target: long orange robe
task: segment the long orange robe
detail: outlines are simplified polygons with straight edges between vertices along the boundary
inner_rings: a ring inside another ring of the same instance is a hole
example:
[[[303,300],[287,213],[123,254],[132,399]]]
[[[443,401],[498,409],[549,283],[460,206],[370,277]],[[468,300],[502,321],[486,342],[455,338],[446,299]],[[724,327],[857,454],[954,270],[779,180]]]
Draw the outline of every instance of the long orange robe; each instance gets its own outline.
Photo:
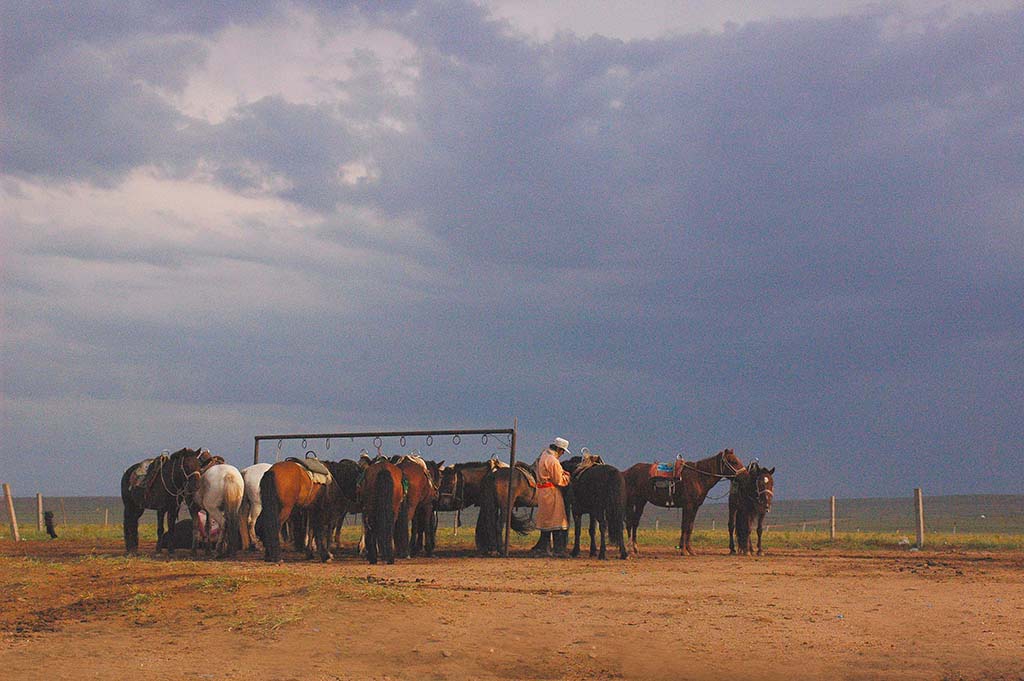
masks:
[[[569,528],[562,492],[557,488],[568,486],[570,479],[569,473],[565,472],[553,450],[545,449],[534,465],[538,483],[536,523],[537,528],[543,531],[564,530]]]

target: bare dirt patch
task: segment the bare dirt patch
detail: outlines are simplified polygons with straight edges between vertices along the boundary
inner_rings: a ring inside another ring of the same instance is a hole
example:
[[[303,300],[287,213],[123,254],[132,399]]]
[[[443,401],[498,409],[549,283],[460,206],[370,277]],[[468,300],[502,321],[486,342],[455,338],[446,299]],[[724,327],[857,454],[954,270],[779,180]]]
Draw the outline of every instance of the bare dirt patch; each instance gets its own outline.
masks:
[[[625,561],[476,558],[464,552],[373,567],[349,554],[328,565],[295,560],[279,566],[248,558],[238,561],[124,558],[113,541],[0,543],[0,666],[6,679],[198,678],[227,679],[703,679],[726,678],[795,679],[1024,679],[1024,553],[980,554],[784,551],[761,558],[736,558],[719,551],[682,559],[669,550],[650,549],[641,559]]]

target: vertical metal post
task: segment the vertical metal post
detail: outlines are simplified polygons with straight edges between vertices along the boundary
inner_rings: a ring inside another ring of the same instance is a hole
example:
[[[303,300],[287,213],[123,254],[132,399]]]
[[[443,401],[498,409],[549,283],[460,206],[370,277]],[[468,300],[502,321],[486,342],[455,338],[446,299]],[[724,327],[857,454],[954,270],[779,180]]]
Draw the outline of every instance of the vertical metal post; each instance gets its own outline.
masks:
[[[924,527],[923,504],[922,488],[914,488],[914,497],[916,516],[917,540],[917,546],[919,549],[923,548],[924,540]]]
[[[258,465],[259,461],[259,446],[260,442],[258,438],[254,438],[254,444],[253,463]]]
[[[20,536],[11,492],[9,484],[3,483],[2,487],[5,498],[7,510],[9,518],[13,541],[20,541]]]
[[[836,533],[836,500],[835,496],[830,496],[830,526],[829,535],[830,541],[835,541]]]
[[[516,458],[517,416],[515,417],[510,442],[510,464],[508,490],[507,509],[505,521],[505,525],[504,548],[503,555],[508,556],[509,550],[511,527],[511,517],[513,510],[513,489],[512,480],[515,472]]]
[[[64,498],[60,498],[60,506],[62,517],[62,526],[65,527],[68,525],[66,511],[65,507]]]
[[[37,530],[41,533],[43,530],[43,502],[41,493],[37,493],[36,496],[37,525]]]

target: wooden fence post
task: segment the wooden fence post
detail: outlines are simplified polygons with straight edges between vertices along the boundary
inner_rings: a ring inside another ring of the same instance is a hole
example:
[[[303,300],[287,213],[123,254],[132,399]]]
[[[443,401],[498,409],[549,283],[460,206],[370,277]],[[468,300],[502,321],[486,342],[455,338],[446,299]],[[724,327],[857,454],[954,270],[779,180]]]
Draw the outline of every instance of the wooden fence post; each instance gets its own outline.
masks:
[[[37,524],[37,530],[41,533],[43,530],[43,501],[41,493],[37,493],[36,498]]]
[[[107,528],[109,525],[109,508],[105,508],[104,511],[104,528]]]
[[[67,524],[67,519],[65,507],[64,498],[60,498],[60,506],[62,517],[62,526],[66,527],[68,523]]]
[[[829,535],[830,541],[834,542],[836,537],[836,496],[830,496],[830,526]]]
[[[914,499],[916,515],[917,541],[917,546],[919,549],[923,548],[924,542],[924,526],[923,503],[923,497],[921,488],[914,488]]]
[[[9,484],[3,483],[2,487],[5,498],[10,524],[12,536],[15,542],[20,541],[20,536],[13,501]]]

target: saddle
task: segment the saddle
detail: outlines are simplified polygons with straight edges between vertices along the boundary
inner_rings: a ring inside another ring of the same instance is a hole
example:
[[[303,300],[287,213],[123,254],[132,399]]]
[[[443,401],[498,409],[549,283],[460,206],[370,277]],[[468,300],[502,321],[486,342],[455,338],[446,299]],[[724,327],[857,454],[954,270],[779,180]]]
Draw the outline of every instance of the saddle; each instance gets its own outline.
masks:
[[[572,473],[572,477],[575,478],[579,477],[582,473],[597,465],[600,465],[604,463],[602,458],[598,455],[588,454],[584,454],[581,462]]]
[[[164,461],[168,458],[166,454],[162,454],[160,457],[156,458],[145,459],[134,467],[129,476],[129,487],[133,489],[137,489],[141,488],[147,490],[151,488],[159,473],[160,468]],[[159,461],[158,465],[153,464]]]
[[[421,467],[432,489],[436,489],[435,483],[427,465],[420,455],[410,454],[408,455],[401,455],[395,458],[391,461],[396,465],[400,465],[407,461],[415,464]],[[403,488],[407,493],[408,487],[408,483],[403,475]]]
[[[331,474],[328,468],[317,459],[313,457],[307,457],[303,459],[295,457],[288,457],[286,461],[294,462],[302,466],[314,484],[327,484],[333,480]]]
[[[535,470],[528,464],[521,462],[516,462],[515,468],[522,473],[528,484],[532,488],[536,489],[537,485],[537,480]]]

